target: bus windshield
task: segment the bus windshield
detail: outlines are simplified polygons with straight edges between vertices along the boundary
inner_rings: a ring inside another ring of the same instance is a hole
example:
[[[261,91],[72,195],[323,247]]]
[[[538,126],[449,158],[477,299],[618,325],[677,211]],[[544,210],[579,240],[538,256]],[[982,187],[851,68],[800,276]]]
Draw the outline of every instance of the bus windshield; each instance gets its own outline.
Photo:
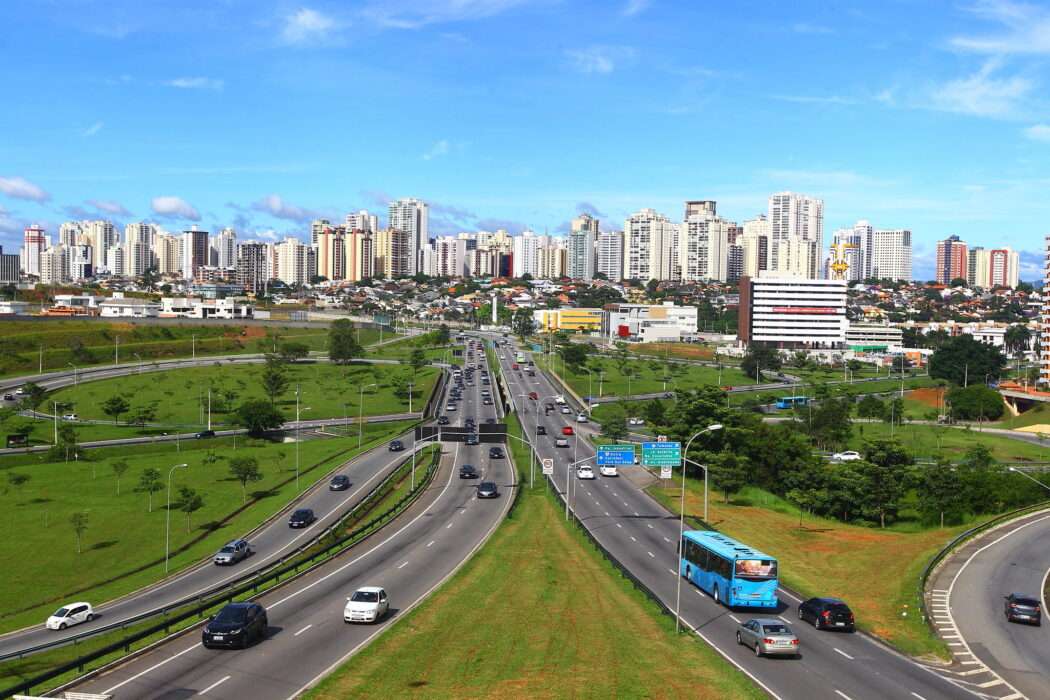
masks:
[[[773,579],[777,578],[777,564],[776,560],[759,559],[739,559],[735,561],[735,577],[747,579]]]

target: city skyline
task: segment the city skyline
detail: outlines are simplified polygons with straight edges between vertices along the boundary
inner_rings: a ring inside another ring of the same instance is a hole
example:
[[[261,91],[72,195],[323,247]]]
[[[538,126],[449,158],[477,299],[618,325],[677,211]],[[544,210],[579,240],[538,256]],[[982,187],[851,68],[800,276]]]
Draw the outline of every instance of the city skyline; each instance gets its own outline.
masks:
[[[766,197],[783,190],[806,193],[825,202],[824,241],[863,218],[879,228],[914,231],[914,277],[933,279],[936,242],[954,234],[974,245],[993,247],[1009,242],[1021,253],[1020,277],[1033,282],[1042,275],[1040,244],[1050,209],[1042,194],[1049,175],[1050,126],[1041,122],[1042,55],[1050,51],[1036,30],[1050,20],[1042,8],[1005,2],[856,9],[829,19],[815,3],[753,13],[745,6],[704,11],[662,1],[598,5],[481,0],[470,3],[367,3],[350,12],[333,5],[191,6],[178,12],[114,2],[58,11],[29,5],[1,11],[13,30],[2,70],[19,106],[0,115],[0,124],[13,138],[0,154],[0,243],[14,251],[27,224],[40,222],[56,240],[60,223],[69,219],[153,220],[176,232],[196,223],[213,233],[232,225],[241,239],[281,240],[289,233],[308,241],[310,220],[320,215],[335,221],[362,207],[385,217],[389,200],[415,196],[431,206],[431,235],[504,227],[564,235],[575,215],[592,212],[611,230],[645,207],[678,221],[683,200],[718,200],[720,215],[740,223],[766,211]],[[700,49],[686,31],[702,19],[710,29]],[[564,31],[571,19],[587,23],[586,41]],[[790,71],[776,63],[782,49],[793,53]],[[197,60],[172,55],[175,39]],[[543,35],[543,52],[528,47]],[[659,48],[645,38],[659,33]],[[897,28],[903,12],[910,28]]]

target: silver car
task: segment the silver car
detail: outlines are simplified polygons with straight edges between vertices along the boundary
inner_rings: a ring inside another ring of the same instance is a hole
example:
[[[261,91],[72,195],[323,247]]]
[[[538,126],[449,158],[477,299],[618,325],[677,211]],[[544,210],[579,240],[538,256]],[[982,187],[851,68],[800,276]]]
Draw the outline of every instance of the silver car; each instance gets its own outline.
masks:
[[[737,644],[742,644],[753,648],[756,656],[775,655],[786,655],[798,657],[800,646],[799,640],[786,624],[777,619],[763,618],[749,620],[741,624],[736,633]]]

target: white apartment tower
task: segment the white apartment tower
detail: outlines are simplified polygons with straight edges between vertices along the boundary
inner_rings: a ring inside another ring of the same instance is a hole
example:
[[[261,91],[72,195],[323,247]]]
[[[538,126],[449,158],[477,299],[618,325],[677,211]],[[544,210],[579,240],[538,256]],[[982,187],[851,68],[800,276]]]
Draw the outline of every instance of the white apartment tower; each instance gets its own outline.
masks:
[[[443,236],[436,239],[434,247],[434,274],[443,277],[458,278],[463,277],[466,273],[467,257],[466,240],[451,236]]]
[[[762,272],[769,269],[770,224],[766,215],[760,214],[754,218],[744,221],[741,235],[737,241],[742,250],[741,276],[756,277]]]
[[[595,273],[601,273],[610,281],[621,281],[623,271],[623,232],[619,231],[602,232],[597,235]]]
[[[794,237],[814,242],[817,251],[823,250],[823,200],[792,192],[780,192],[769,197],[768,206],[768,214],[771,230],[771,253],[773,258],[770,262],[770,267],[775,269],[777,265],[777,250],[776,241]],[[814,255],[811,260],[810,267],[806,276],[812,280],[818,277],[818,256]]]
[[[50,245],[49,238],[42,227],[34,224],[24,229],[24,240],[21,252],[21,268],[26,275],[41,276],[41,255]]]
[[[408,236],[408,268],[407,275],[411,276],[419,272],[420,258],[420,251],[428,242],[428,205],[423,201],[413,198],[402,198],[389,203],[388,220],[389,228],[405,232]]]
[[[871,277],[910,281],[912,277],[912,235],[910,230],[898,229],[896,230],[874,230],[872,234],[871,257]]]
[[[93,259],[92,264],[95,272],[106,267],[106,253],[109,248],[119,244],[119,236],[116,228],[111,221],[95,220],[82,222],[82,235],[84,242],[92,246]]]
[[[372,214],[366,210],[360,210],[357,212],[347,214],[345,218],[345,224],[348,231],[359,231],[374,232],[378,230],[378,219],[376,215]]]
[[[288,237],[275,245],[276,267],[276,278],[289,285],[301,285],[308,283],[310,271],[310,248],[297,238],[293,237]]]
[[[708,281],[727,281],[728,247],[728,228],[733,225],[714,214],[712,205],[711,210],[700,209],[697,213],[691,214],[681,226],[678,238],[678,259],[681,272],[672,277],[687,282]]]
[[[651,209],[643,209],[627,218],[624,227],[623,268],[622,279],[636,279],[644,282],[651,279],[664,280],[674,279],[678,264],[678,226],[667,217]]]
[[[566,243],[566,276],[574,280],[589,281],[593,280],[595,269],[595,244],[598,233],[598,220],[587,214],[582,214],[571,221],[571,228]]]
[[[237,246],[236,232],[231,228],[223,228],[215,238],[214,247],[217,253],[216,265],[220,268],[235,268],[237,259],[236,244]]]
[[[539,263],[538,256],[538,251],[540,243],[538,235],[531,231],[524,231],[523,233],[512,238],[512,277],[519,278],[527,273],[534,278],[538,276]]]
[[[850,246],[843,249],[843,259],[849,265],[845,274],[845,279],[849,281],[858,281],[865,278],[865,246],[870,243],[870,238],[866,242],[863,231],[852,229],[839,229],[834,232],[831,243],[833,247],[839,244]]]

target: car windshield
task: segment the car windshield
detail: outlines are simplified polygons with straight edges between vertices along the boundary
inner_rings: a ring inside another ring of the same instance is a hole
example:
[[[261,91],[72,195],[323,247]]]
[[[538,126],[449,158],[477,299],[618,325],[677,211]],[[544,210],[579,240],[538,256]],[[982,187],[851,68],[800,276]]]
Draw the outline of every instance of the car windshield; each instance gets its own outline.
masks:
[[[765,634],[778,634],[782,635],[791,634],[790,630],[785,625],[779,624],[770,624],[766,625],[763,625],[762,629]]]
[[[1028,606],[1038,606],[1039,602],[1035,599],[1024,597],[1014,597],[1014,602],[1019,605]]]
[[[228,545],[223,547],[220,551],[222,553],[233,553],[236,551],[235,547],[231,545]]]
[[[222,609],[214,620],[219,623],[228,624],[238,624],[244,622],[247,610],[247,608],[241,607],[235,607],[229,606]]]
[[[369,591],[356,591],[353,595],[351,599],[354,602],[376,603],[379,599],[379,595],[377,592]]]
[[[309,516],[310,512],[307,510],[296,510],[293,517],[300,518],[305,518]]]
[[[69,613],[69,608],[63,607],[54,613],[53,617],[66,617]]]

